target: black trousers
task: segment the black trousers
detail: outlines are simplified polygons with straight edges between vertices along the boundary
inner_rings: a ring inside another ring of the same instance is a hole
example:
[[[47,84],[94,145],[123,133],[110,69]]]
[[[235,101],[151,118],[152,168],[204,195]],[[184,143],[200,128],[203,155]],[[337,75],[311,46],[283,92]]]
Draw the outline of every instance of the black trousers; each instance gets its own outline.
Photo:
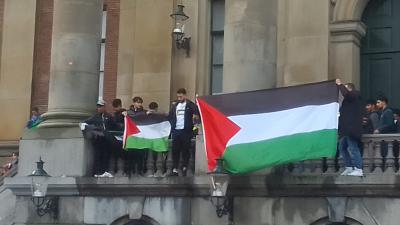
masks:
[[[131,173],[136,174],[134,173],[142,174],[145,172],[144,169],[144,162],[145,154],[148,152],[143,150],[137,149],[130,149],[127,151],[125,151],[125,158],[124,171],[127,175],[131,175]]]
[[[174,130],[172,133],[172,146],[173,164],[173,168],[177,170],[179,166],[180,156],[182,153],[182,167],[188,167],[189,160],[190,156],[190,148],[192,135],[191,131],[190,133],[186,131],[182,130]]]
[[[111,153],[113,161],[112,160],[112,165],[114,173],[116,173],[119,171],[118,164],[118,160],[121,158],[123,158],[123,155],[124,151],[122,147],[122,141],[117,140],[113,135],[110,135],[106,136],[111,148]]]
[[[94,148],[94,166],[93,173],[96,174],[100,175],[109,170],[110,157],[111,155],[110,147],[109,143],[105,137],[96,137],[96,138],[92,140],[92,141]]]

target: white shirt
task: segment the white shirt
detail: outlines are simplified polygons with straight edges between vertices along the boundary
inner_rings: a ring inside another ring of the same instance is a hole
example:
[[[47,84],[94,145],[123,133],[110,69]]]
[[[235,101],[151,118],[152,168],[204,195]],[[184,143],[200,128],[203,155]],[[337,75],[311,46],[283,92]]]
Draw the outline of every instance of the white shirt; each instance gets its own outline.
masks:
[[[178,103],[176,107],[176,125],[175,129],[177,130],[181,130],[184,129],[185,111],[186,105],[186,101],[182,103]]]

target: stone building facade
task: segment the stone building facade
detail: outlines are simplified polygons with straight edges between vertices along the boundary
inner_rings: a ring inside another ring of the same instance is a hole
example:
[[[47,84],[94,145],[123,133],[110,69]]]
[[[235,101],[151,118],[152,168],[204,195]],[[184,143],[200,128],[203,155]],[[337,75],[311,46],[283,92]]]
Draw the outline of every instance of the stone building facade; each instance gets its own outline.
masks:
[[[400,4],[395,0],[106,0],[0,0],[0,114],[0,158],[19,149],[21,155],[17,177],[5,181],[10,190],[0,191],[0,198],[9,200],[10,206],[0,206],[0,220],[7,224],[41,224],[48,223],[71,224],[158,224],[162,225],[243,224],[250,225],[319,224],[397,224],[398,218],[399,200],[396,157],[391,155],[393,163],[381,170],[376,169],[382,157],[372,151],[374,157],[366,158],[370,173],[365,179],[340,178],[335,172],[322,175],[317,173],[294,175],[279,170],[265,171],[247,176],[234,178],[229,193],[233,200],[231,214],[218,219],[208,198],[207,181],[201,135],[197,141],[195,176],[185,178],[133,178],[119,177],[107,180],[96,180],[87,177],[90,169],[92,150],[75,124],[93,113],[98,96],[110,103],[114,97],[121,98],[125,107],[130,106],[132,96],[142,96],[145,104],[154,101],[159,103],[161,111],[167,111],[177,89],[184,86],[192,100],[196,94],[203,95],[254,90],[301,84],[339,78],[347,82],[352,82],[361,89],[365,97],[372,97],[383,91],[392,99],[400,101],[400,96],[392,85],[396,83],[400,64],[400,44],[396,41],[400,34]],[[51,174],[49,194],[60,197],[58,218],[54,220],[50,215],[38,218],[30,201],[28,175],[34,168],[34,163],[40,155],[46,162],[46,170]],[[185,26],[185,35],[191,38],[189,55],[183,50],[177,49],[171,34],[174,25],[170,15],[177,4],[183,4],[185,12],[190,17]],[[38,106],[46,119],[40,128],[34,131],[23,130],[32,106]],[[398,140],[396,135],[388,137],[366,137],[366,144]]]

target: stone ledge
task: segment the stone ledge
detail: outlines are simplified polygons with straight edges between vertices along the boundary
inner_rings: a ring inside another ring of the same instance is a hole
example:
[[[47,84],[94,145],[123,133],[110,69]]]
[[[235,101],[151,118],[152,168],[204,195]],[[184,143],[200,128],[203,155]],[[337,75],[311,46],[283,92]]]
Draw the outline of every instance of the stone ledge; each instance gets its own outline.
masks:
[[[18,151],[19,145],[19,140],[14,140],[16,141],[0,141],[0,157],[8,157],[12,155],[12,153]]]
[[[233,176],[228,188],[228,194],[235,196],[258,197],[326,197],[330,196],[343,197],[355,197],[359,196],[380,197],[400,197],[400,180],[400,176],[390,175],[369,175],[365,178],[353,177],[325,176],[280,176],[276,174],[265,176]],[[49,186],[48,195],[71,196],[147,196],[198,197],[205,197],[209,196],[209,176],[196,176],[194,177],[179,177],[157,178],[133,177],[135,178],[119,177],[110,178],[70,177],[54,177],[48,178]],[[12,190],[15,195],[22,196],[29,196],[30,192],[31,178],[26,177],[5,178],[5,183],[6,187]]]

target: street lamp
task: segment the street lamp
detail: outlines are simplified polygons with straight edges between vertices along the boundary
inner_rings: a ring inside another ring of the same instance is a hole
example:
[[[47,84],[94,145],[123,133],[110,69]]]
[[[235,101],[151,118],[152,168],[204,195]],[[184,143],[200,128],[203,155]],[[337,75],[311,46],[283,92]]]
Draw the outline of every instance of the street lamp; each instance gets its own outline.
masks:
[[[43,168],[44,163],[40,158],[38,162],[36,162],[37,166],[36,170],[35,170],[28,176],[32,178],[31,183],[32,196],[31,200],[36,208],[37,215],[42,216],[48,213],[53,213],[53,217],[56,219],[58,215],[58,197],[50,197],[46,196],[48,184],[46,179],[50,177]]]
[[[209,173],[210,177],[210,200],[212,204],[216,207],[216,213],[218,217],[221,217],[231,212],[232,208],[231,199],[230,199],[226,196],[228,184],[229,184],[230,177],[228,173],[224,170],[223,165],[223,160],[221,159],[217,159],[217,165],[214,171]]]
[[[174,26],[172,34],[176,44],[177,49],[185,49],[186,51],[187,57],[189,57],[190,53],[190,42],[191,38],[189,37],[185,37],[184,29],[185,23],[186,20],[190,17],[186,15],[183,10],[184,6],[183,4],[178,4],[175,10],[170,16],[173,18],[174,22]]]

